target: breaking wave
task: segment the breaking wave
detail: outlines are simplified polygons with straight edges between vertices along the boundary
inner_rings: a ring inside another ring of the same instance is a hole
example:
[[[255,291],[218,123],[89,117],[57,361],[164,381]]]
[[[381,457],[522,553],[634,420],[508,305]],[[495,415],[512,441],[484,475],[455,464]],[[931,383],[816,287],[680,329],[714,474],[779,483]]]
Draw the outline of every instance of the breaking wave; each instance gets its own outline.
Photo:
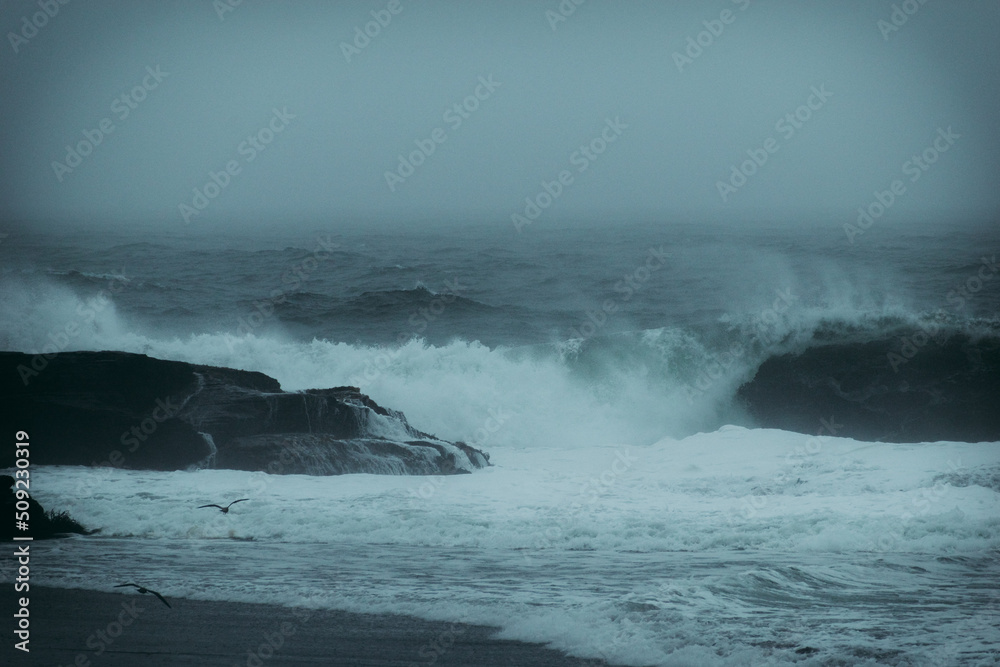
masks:
[[[286,390],[356,385],[378,402],[401,409],[418,428],[451,440],[465,440],[483,448],[650,443],[665,437],[681,437],[733,423],[816,433],[821,419],[832,417],[846,425],[840,435],[901,441],[1000,439],[1000,421],[984,405],[1000,394],[1000,322],[911,313],[902,310],[792,309],[772,316],[720,321],[713,330],[665,327],[557,341],[540,345],[491,347],[462,337],[436,345],[418,337],[385,346],[314,339],[305,342],[277,332],[205,333],[170,336],[116,310],[114,295],[106,288],[84,297],[63,284],[7,280],[1,299],[5,312],[23,313],[20,318],[4,318],[0,347],[36,354],[73,350],[112,350],[140,353],[160,358],[263,372],[277,379]],[[428,289],[420,288],[387,295],[362,295],[361,301],[404,300],[408,307],[435,297]],[[469,308],[485,307],[470,301]]]

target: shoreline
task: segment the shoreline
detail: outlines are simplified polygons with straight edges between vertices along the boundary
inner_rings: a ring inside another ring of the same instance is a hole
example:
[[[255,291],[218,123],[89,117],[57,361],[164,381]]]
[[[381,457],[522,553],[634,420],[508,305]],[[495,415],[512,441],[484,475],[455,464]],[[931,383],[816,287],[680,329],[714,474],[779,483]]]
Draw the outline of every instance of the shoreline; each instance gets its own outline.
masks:
[[[151,595],[56,588],[32,584],[29,593],[31,626],[30,655],[14,648],[11,637],[0,651],[4,663],[80,667],[117,667],[191,665],[235,667],[263,667],[267,665],[378,665],[387,666],[440,665],[590,667],[608,664],[598,660],[572,658],[544,646],[494,638],[497,628],[467,624],[429,621],[407,616],[293,608],[261,603],[225,602],[169,598],[170,609]],[[1,596],[3,614],[16,612],[17,596],[12,585],[3,585]]]

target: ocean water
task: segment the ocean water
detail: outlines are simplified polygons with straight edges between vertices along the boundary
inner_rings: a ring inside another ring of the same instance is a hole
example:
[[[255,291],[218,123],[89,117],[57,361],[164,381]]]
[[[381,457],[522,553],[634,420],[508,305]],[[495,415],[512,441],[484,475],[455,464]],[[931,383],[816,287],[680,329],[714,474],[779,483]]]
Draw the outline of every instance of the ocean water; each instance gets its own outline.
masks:
[[[42,504],[66,510],[101,536],[44,544],[43,583],[103,589],[134,576],[167,595],[410,613],[427,618],[495,624],[505,637],[548,643],[581,658],[581,663],[692,665],[799,664],[1000,665],[1000,442],[865,442],[831,435],[838,416],[823,410],[808,416],[816,428],[801,434],[758,427],[736,393],[767,358],[834,342],[848,346],[889,339],[914,343],[904,364],[918,364],[929,326],[962,333],[984,348],[997,343],[1000,307],[995,230],[873,229],[849,243],[840,226],[804,229],[699,225],[609,225],[514,230],[476,227],[381,231],[343,226],[239,237],[127,232],[59,235],[13,234],[2,242],[0,348],[36,353],[69,350],[116,350],[265,372],[290,390],[353,384],[385,406],[403,411],[416,428],[489,450],[494,467],[458,477],[283,476],[220,470],[163,472],[57,467],[35,469],[33,491]],[[252,497],[227,516],[191,509],[229,497]],[[242,567],[218,569],[212,563],[236,558]],[[948,368],[934,390],[948,396]],[[414,664],[429,662],[414,646]]]

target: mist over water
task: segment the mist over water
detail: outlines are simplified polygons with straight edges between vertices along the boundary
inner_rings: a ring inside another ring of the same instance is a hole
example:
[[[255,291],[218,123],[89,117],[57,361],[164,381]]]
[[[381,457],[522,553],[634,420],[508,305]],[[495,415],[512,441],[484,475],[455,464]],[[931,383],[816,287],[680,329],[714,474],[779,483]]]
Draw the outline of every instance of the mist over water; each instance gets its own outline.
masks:
[[[92,228],[141,226],[150,232],[185,228],[208,233],[308,226],[331,215],[375,228],[442,219],[507,224],[566,170],[564,191],[531,226],[611,216],[709,216],[733,222],[768,219],[813,226],[816,213],[850,222],[898,178],[906,187],[882,221],[990,219],[1000,204],[992,177],[999,167],[995,112],[998,100],[997,6],[988,0],[907,4],[904,19],[892,18],[901,3],[866,1],[776,3],[721,0],[712,6],[639,0],[627,6],[590,1],[572,11],[527,0],[486,3],[399,3],[391,16],[385,4],[307,0],[251,3],[220,14],[217,3],[184,0],[155,8],[106,0],[93,0],[79,7],[60,4],[57,15],[32,26],[38,3],[4,3],[0,16],[7,40],[0,51],[2,98],[0,210],[6,219],[50,228],[65,221],[85,222]],[[941,130],[961,136],[913,183],[903,166],[931,146]],[[613,143],[595,143],[610,122],[620,129]],[[766,164],[743,166],[759,150],[769,151]],[[719,183],[736,187],[723,198]]]

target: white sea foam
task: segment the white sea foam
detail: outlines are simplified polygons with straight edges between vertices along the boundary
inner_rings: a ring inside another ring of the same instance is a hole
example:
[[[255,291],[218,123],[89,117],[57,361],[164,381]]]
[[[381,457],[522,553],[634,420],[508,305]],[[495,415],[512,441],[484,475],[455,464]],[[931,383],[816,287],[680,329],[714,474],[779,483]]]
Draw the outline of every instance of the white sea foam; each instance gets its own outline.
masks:
[[[87,526],[101,527],[104,535],[177,538],[220,537],[296,542],[379,543],[476,548],[651,551],[755,548],[788,551],[926,551],[954,553],[1000,548],[1000,493],[984,484],[1000,470],[1000,450],[995,443],[884,444],[733,427],[680,440],[666,439],[649,446],[628,445],[498,450],[493,455],[494,467],[468,475],[423,478],[368,475],[313,477],[216,470],[170,473],[63,467],[45,468],[38,492],[43,504],[64,508]],[[191,507],[229,497],[254,497],[228,516],[208,517],[190,511]]]
[[[1000,544],[1000,495],[990,484],[1000,466],[998,443],[883,444],[728,426],[720,431],[646,445],[624,443],[568,447],[495,449],[494,467],[468,475],[433,477],[358,475],[312,477],[216,470],[165,473],[64,467],[36,468],[33,487],[44,506],[64,509],[103,536],[46,546],[44,583],[106,589],[134,572],[155,572],[162,592],[173,596],[412,614],[430,619],[482,623],[501,627],[503,637],[546,643],[579,656],[635,665],[695,665],[790,664],[802,659],[792,651],[799,646],[819,647],[822,659],[851,663],[905,646],[907,658],[898,664],[959,664],[958,654],[983,656],[1000,631],[983,591],[992,579],[990,560]],[[935,628],[925,629],[929,613],[921,601],[929,585],[938,591]],[[196,506],[248,496],[227,515]],[[876,622],[889,639],[874,638],[860,629]]]

